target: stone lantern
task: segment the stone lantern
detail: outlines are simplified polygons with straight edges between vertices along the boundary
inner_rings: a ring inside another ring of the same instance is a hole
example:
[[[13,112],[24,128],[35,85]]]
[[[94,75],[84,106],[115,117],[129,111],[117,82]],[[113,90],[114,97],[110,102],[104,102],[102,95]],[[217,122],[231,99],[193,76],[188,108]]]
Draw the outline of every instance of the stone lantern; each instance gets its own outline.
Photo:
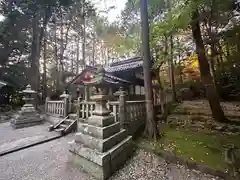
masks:
[[[34,96],[36,93],[37,92],[31,89],[31,85],[27,85],[25,90],[22,91],[22,92],[24,95],[23,99],[25,102],[25,103],[21,109],[21,110],[25,111],[29,111],[30,112],[35,111],[34,104]]]
[[[69,95],[66,90],[63,92],[64,93],[60,95],[60,98],[64,99],[69,98]]]
[[[18,113],[14,115],[14,116],[11,120],[11,124],[13,128],[20,128],[27,127],[40,124],[42,123],[42,118],[40,118],[40,116],[37,112],[34,106],[34,96],[36,93],[36,91],[32,90],[30,85],[27,85],[25,90],[22,91],[23,95],[24,93],[24,98],[22,99],[26,102]]]
[[[106,106],[106,104],[110,97],[108,94],[108,90],[110,86],[121,86],[127,82],[109,74],[105,73],[104,69],[100,67],[97,72],[97,74],[94,78],[87,82],[84,82],[85,85],[90,86],[94,86],[98,89],[98,93],[90,98],[95,102],[95,108],[91,116],[85,121],[80,122],[78,125],[78,131],[75,135],[74,141],[70,142],[70,152],[69,161],[80,167],[87,172],[96,178],[102,180],[109,178],[114,172],[118,170],[121,165],[123,165],[132,152],[131,143],[132,137],[128,135],[126,130],[120,128],[120,123],[115,121],[115,119],[111,112]]]

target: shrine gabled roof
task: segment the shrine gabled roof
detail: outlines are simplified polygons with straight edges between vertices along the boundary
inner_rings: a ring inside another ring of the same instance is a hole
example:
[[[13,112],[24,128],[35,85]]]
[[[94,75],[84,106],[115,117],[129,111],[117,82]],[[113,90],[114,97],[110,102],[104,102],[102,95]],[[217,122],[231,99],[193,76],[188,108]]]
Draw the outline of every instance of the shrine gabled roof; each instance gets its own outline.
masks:
[[[109,76],[106,74],[105,73],[103,77],[98,77],[91,79],[93,80],[88,82],[89,81],[84,82],[86,81],[83,81],[83,84],[88,85],[95,85],[100,84],[105,85],[103,84],[108,85],[116,85],[120,86],[126,84],[130,84],[131,82],[118,78],[117,79],[113,76]]]
[[[121,78],[115,76],[108,72],[106,72],[105,71],[104,78],[107,82],[108,80],[110,84],[130,84],[131,82]],[[84,80],[81,80],[81,83],[79,82],[79,78],[80,78],[87,72],[97,73],[97,69],[96,67],[88,66],[87,65],[86,69],[85,69],[69,83],[74,84],[83,84],[84,84]]]
[[[110,66],[105,67],[105,69],[106,71],[111,73],[112,72],[120,72],[124,71],[131,70],[138,68],[142,68],[143,64],[143,59],[140,57],[133,57],[135,58],[131,58],[121,61],[110,64]]]
[[[86,72],[90,72],[88,71],[92,72],[96,72],[97,70],[97,68],[92,66],[86,66],[86,68],[79,74],[69,83],[72,84],[80,84],[76,82],[78,81],[78,79],[82,77],[85,73]]]
[[[130,83],[132,83],[128,81],[123,79],[110,74],[108,72],[107,73],[103,67],[100,67],[97,69],[96,76],[87,81],[83,80],[83,84],[88,85],[107,85],[105,86],[112,85],[119,85],[117,86],[125,85]]]

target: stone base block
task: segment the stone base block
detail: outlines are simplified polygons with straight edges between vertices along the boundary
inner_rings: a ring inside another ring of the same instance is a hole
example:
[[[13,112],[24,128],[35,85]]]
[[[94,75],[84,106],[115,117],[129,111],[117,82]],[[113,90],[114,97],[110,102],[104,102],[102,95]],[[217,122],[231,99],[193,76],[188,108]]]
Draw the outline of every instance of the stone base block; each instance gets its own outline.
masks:
[[[88,123],[78,123],[78,132],[83,132],[81,133],[86,134],[92,136],[96,138],[104,139],[109,137],[120,131],[120,124],[121,123],[117,122],[113,124],[105,127],[99,127],[87,124]]]
[[[129,156],[131,155],[132,151],[133,150],[131,146],[132,144],[132,138],[133,137],[129,136],[108,151],[104,153],[100,153],[95,150],[90,149],[85,147],[82,145],[75,142],[70,143],[70,147],[69,162],[74,164],[81,168],[83,171],[88,173],[96,178],[100,180],[106,180],[124,164]]]
[[[103,116],[99,116],[93,115],[89,117],[87,121],[87,123],[94,126],[103,127],[108,126],[114,123],[114,117],[113,115]]]
[[[43,123],[42,121],[37,121],[39,122],[31,122],[25,123],[15,124],[11,123],[11,125],[14,129],[18,129],[28,127],[39,125]]]
[[[28,115],[24,115],[18,114],[14,116],[11,120],[11,124],[13,128],[21,128],[33,126],[38,125],[43,123],[43,119],[39,116],[41,115],[35,113],[35,114]]]
[[[106,139],[101,139],[95,138],[89,135],[85,134],[84,134],[81,132],[76,133],[75,135],[75,139],[77,143],[83,144],[87,147],[98,150],[100,152],[105,152],[107,151],[117,144],[123,140],[127,137],[127,134],[125,129],[122,129],[122,130]]]

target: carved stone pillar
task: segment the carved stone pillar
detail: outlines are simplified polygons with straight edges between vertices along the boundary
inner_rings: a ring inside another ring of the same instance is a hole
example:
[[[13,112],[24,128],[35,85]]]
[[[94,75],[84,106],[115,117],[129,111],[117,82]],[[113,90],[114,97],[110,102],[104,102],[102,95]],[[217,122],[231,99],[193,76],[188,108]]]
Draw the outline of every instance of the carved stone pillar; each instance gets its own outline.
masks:
[[[66,91],[64,91],[64,92],[61,96],[60,94],[60,98],[62,98],[64,102],[64,117],[67,117],[69,112],[69,102],[70,104],[69,99],[69,93],[68,95]]]
[[[115,92],[114,95],[120,97],[118,98],[119,100],[119,119],[121,127],[128,130],[128,120],[126,108],[126,96],[127,94],[121,86],[119,90],[120,91]]]

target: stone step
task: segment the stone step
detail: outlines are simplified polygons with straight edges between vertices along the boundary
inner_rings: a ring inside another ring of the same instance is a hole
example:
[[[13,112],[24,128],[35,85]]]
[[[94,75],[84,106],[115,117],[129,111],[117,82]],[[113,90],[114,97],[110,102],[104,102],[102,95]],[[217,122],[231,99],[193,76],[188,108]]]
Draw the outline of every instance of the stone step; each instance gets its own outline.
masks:
[[[92,148],[90,149],[95,149],[100,152],[105,152],[110,149],[114,146],[120,142],[125,138],[127,137],[127,133],[125,129],[122,129],[121,131],[113,135],[106,139],[98,139],[89,135],[85,134],[84,134],[81,132],[75,134],[75,141],[78,143],[80,143],[87,147]]]
[[[65,119],[63,123],[65,124],[69,124],[68,125],[74,122],[74,120],[70,119]]]
[[[64,130],[64,128],[57,128],[55,129],[54,130],[54,131],[59,132],[63,132]]]
[[[69,114],[68,117],[69,115],[69,119],[74,120],[78,119],[77,118],[77,114]]]
[[[64,124],[60,124],[59,127],[64,129],[64,130],[70,125]]]
[[[120,124],[121,123],[117,122],[113,124],[105,127],[99,127],[91,125],[84,123],[78,123],[78,131],[83,132],[81,133],[86,134],[92,136],[96,138],[104,139],[108,138],[114,134],[120,131]]]

